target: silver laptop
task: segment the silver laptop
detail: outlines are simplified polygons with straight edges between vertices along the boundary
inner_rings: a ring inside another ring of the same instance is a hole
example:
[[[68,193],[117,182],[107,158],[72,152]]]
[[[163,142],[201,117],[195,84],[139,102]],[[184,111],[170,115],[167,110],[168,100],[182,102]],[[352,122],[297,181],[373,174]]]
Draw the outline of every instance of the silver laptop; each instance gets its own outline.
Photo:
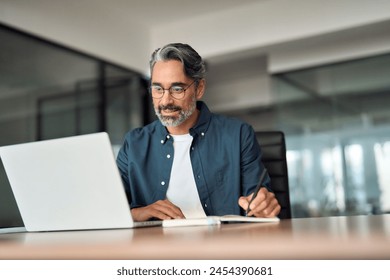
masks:
[[[123,186],[115,160],[108,134],[103,132],[85,135],[0,147],[0,156],[25,228],[0,229],[0,233],[2,232],[23,230],[31,232],[49,231],[82,230],[128,228],[143,226],[162,225],[161,221],[135,222],[133,221]]]

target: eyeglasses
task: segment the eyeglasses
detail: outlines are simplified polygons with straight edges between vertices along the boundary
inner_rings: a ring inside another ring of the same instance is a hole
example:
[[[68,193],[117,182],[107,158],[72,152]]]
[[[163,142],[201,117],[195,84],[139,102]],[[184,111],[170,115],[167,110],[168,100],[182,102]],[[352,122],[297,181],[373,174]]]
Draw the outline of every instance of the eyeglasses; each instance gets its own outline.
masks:
[[[162,86],[158,85],[151,85],[150,88],[150,92],[153,98],[157,99],[161,99],[163,96],[166,90],[168,90],[168,91],[172,98],[179,100],[183,98],[184,96],[185,91],[190,87],[197,81],[195,79],[191,84],[186,87],[185,87],[178,85],[174,85],[167,89],[163,88]]]

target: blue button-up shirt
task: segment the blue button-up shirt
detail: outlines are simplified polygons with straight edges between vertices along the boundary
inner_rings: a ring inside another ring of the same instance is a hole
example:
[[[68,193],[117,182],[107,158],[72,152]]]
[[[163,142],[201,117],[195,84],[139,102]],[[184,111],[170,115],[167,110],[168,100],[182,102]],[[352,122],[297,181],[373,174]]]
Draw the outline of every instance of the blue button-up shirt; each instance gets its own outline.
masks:
[[[237,203],[240,196],[246,196],[253,192],[258,183],[259,177],[264,166],[261,162],[261,151],[251,126],[239,120],[211,113],[205,103],[198,101],[197,105],[200,115],[196,124],[190,131],[193,139],[190,151],[190,157],[194,176],[200,200],[206,215],[221,215],[234,214],[239,215],[244,213]],[[157,120],[145,127],[134,129],[126,134],[124,143],[119,152],[117,159],[117,163],[125,188],[131,208],[145,206],[166,198],[167,189],[169,185],[174,154],[173,139],[161,121]],[[270,180],[268,174],[264,184],[269,187]]]

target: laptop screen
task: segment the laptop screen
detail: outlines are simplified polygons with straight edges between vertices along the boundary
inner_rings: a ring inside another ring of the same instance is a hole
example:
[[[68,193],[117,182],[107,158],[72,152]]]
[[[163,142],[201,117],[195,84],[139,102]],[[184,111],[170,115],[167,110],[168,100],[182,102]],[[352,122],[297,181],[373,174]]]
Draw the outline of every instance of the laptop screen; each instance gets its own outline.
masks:
[[[0,153],[15,199],[9,198],[11,193],[8,186],[7,205],[11,204],[15,207],[15,200],[27,231],[47,231],[119,228],[132,227],[133,223],[129,207],[112,149],[108,134],[104,133],[92,134],[0,147]]]

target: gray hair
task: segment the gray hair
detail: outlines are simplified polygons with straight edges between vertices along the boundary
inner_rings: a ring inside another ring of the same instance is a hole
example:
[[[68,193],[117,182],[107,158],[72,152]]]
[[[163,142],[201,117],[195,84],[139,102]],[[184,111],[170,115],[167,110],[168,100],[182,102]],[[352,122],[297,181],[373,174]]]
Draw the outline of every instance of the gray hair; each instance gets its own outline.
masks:
[[[205,64],[200,55],[190,46],[186,44],[178,43],[172,43],[160,48],[156,49],[153,53],[151,57],[150,64],[150,69],[151,73],[156,62],[159,61],[177,60],[182,62],[186,76],[197,81],[205,78],[205,74],[206,70]]]

